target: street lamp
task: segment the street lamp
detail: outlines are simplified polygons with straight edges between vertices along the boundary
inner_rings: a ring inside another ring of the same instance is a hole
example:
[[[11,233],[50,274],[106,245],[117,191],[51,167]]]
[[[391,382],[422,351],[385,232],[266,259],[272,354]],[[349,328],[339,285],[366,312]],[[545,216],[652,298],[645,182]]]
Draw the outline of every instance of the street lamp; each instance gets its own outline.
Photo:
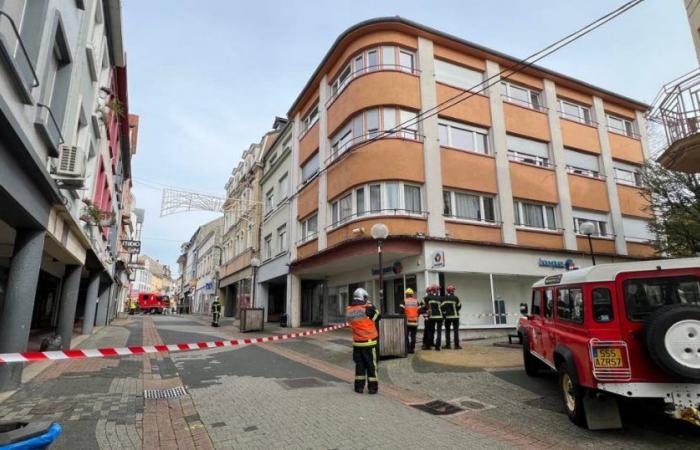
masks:
[[[389,229],[385,224],[381,223],[377,223],[372,226],[371,231],[371,235],[377,242],[378,257],[379,267],[379,302],[380,308],[383,308],[383,299],[384,295],[383,288],[383,274],[382,251],[382,244],[385,239],[389,236]]]
[[[251,300],[251,307],[255,307],[255,292],[256,274],[257,270],[260,265],[261,261],[257,257],[253,257],[255,258],[252,258],[250,263],[252,268],[252,277]]]
[[[596,265],[591,236],[596,233],[596,227],[594,223],[589,221],[580,224],[579,228],[579,232],[587,236],[589,245],[590,254],[592,261],[592,265]]]

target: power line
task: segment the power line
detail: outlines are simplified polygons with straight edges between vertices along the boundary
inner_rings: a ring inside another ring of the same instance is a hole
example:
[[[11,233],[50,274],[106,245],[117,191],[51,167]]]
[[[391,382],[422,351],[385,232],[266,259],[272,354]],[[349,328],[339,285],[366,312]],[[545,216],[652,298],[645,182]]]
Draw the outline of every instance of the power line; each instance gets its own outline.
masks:
[[[338,158],[337,160],[343,159],[363,147],[380,139],[398,132],[404,128],[416,125],[446,109],[450,108],[484,91],[490,87],[520,72],[546,57],[567,46],[643,2],[645,0],[632,0],[621,6],[542,49],[519,61],[514,65],[484,80],[468,89],[463,90],[432,108],[417,114],[415,118],[410,119],[388,130],[384,130],[377,135],[358,144]],[[319,174],[327,170],[331,166],[326,165],[323,169],[319,170]],[[496,80],[480,88],[478,88],[491,80]],[[456,100],[468,92],[469,96]],[[295,194],[299,194],[299,189]],[[511,72],[504,76],[507,72]]]

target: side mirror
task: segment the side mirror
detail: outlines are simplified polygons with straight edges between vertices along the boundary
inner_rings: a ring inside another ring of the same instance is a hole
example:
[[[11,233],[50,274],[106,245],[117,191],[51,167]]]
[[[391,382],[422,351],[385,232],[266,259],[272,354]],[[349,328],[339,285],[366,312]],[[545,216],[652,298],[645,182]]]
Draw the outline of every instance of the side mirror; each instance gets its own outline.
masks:
[[[528,314],[528,305],[525,303],[521,303],[520,306],[520,314],[524,316],[527,316]]]

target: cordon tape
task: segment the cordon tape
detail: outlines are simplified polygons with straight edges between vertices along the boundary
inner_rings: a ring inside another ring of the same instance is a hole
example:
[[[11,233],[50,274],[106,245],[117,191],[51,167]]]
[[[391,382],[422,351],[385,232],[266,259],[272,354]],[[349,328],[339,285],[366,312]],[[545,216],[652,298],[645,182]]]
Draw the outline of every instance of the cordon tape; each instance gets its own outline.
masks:
[[[214,348],[242,346],[246,345],[278,341],[319,334],[343,328],[349,325],[345,323],[323,328],[301,332],[263,337],[218,341],[202,342],[183,344],[157,345],[91,349],[77,349],[62,351],[29,352],[0,354],[0,364],[7,363],[30,362],[35,361],[97,358],[130,355],[187,351]]]

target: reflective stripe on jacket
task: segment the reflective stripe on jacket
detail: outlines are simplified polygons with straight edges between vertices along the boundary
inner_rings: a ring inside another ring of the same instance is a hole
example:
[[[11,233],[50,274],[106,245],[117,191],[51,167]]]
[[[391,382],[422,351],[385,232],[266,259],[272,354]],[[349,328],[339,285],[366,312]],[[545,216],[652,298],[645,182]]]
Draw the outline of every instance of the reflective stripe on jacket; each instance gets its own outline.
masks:
[[[445,318],[450,319],[457,319],[460,317],[459,312],[461,309],[461,304],[458,297],[452,295],[448,295],[443,299],[441,307],[442,311]]]
[[[443,316],[441,308],[441,298],[438,296],[430,295],[426,297],[429,310],[430,319],[435,320],[442,320]]]
[[[378,333],[374,322],[379,319],[379,313],[370,305],[361,304],[357,305],[351,305],[346,308],[346,319],[352,329],[353,346],[369,346],[376,345],[376,341]]]
[[[412,326],[417,326],[418,322],[419,310],[419,304],[418,300],[412,297],[408,297],[404,299],[404,303],[400,305],[406,315],[407,319],[407,325]]]

